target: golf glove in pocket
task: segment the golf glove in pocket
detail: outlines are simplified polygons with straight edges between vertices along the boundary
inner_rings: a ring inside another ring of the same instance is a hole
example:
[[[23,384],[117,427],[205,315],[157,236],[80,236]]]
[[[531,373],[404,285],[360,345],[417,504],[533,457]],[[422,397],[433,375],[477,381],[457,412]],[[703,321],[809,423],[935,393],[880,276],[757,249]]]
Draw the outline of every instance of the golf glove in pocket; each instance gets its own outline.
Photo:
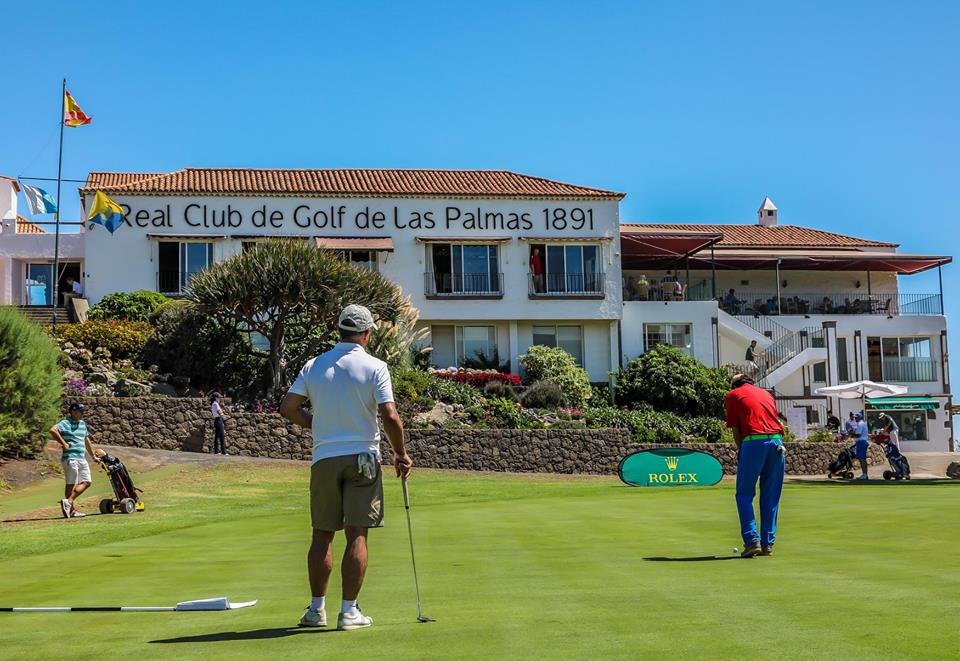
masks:
[[[362,453],[358,455],[358,473],[368,480],[374,479],[377,473],[377,460],[375,455],[371,453]]]

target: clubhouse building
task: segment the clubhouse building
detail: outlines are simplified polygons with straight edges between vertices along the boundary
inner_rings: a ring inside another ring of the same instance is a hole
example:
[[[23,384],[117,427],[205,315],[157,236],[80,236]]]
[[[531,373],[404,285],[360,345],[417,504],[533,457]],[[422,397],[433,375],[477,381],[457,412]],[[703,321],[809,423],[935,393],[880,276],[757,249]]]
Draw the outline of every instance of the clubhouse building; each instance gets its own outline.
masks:
[[[942,293],[900,294],[898,278],[947,264],[950,257],[900,253],[896,245],[779,223],[777,207],[765,199],[755,223],[739,225],[622,224],[618,211],[622,193],[503,171],[367,169],[287,170],[189,168],[170,173],[91,173],[80,192],[85,209],[99,189],[125,208],[125,225],[111,235],[102,226],[88,226],[84,235],[83,281],[91,304],[112,291],[146,289],[179,296],[196,272],[271,239],[297,237],[334,250],[358,266],[377,270],[398,284],[418,308],[438,367],[494,358],[519,373],[518,358],[532,345],[560,346],[572,354],[596,382],[608,382],[609,373],[659,343],[669,343],[712,366],[731,365],[752,371],[762,386],[772,389],[796,432],[825,423],[828,409],[841,416],[862,405],[815,396],[817,387],[867,379],[908,385],[909,397],[867,403],[868,416],[885,409],[898,421],[905,450],[952,450],[951,401]],[[755,339],[758,347],[754,365],[745,364],[746,347]]]

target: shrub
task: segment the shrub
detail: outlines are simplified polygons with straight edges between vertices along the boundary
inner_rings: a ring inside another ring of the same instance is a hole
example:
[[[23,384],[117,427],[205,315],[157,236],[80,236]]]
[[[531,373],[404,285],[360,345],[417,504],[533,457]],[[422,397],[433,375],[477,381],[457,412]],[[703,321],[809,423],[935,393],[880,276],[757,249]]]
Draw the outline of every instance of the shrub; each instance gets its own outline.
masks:
[[[161,294],[146,290],[140,290],[133,292],[116,292],[103,297],[99,302],[90,308],[89,318],[93,320],[104,319],[112,319],[147,322],[156,309],[171,300]]]
[[[521,398],[522,405],[527,408],[555,409],[563,405],[565,400],[563,392],[558,385],[549,381],[538,381],[527,388]]]
[[[429,388],[432,377],[426,373],[408,369],[396,369],[391,372],[391,377],[395,401],[402,416],[407,419],[418,413],[432,409],[436,402],[429,394]]]
[[[105,320],[93,320],[78,324],[63,325],[56,328],[56,336],[62,340],[94,351],[101,348],[108,350],[113,358],[119,359],[126,358],[137,359],[154,329],[148,324],[143,322],[123,321],[112,319]]]
[[[700,361],[685,354],[678,349],[665,345],[658,345],[632,361],[617,375],[615,391],[617,403],[621,406],[640,403],[650,404],[657,410],[692,416],[724,417],[724,398],[728,389],[729,379],[725,370],[705,367]]]
[[[577,366],[572,356],[561,348],[554,348],[542,346],[532,346],[525,355],[521,356],[519,360],[526,373],[527,381],[532,382],[544,380],[552,382],[559,386],[563,392],[567,403],[571,406],[581,406],[592,397],[592,393],[588,375],[585,370]]]
[[[826,429],[821,429],[809,434],[806,440],[807,442],[828,443],[835,442],[836,438],[835,434],[833,431]]]
[[[162,372],[168,372],[179,377],[187,377],[191,386],[205,389],[222,388],[243,399],[254,401],[264,390],[264,359],[252,350],[248,336],[238,330],[231,328],[202,312],[186,301],[177,301],[162,305],[152,317],[156,329],[141,353],[142,364],[156,364]]]
[[[538,429],[546,427],[532,411],[523,409],[516,401],[495,397],[488,400],[486,413],[483,418],[483,423],[488,427],[500,429]]]
[[[492,372],[477,372],[459,371],[455,372],[443,371],[436,371],[431,374],[438,378],[452,381],[458,383],[467,384],[476,388],[481,389],[488,383],[492,381],[499,381],[512,385],[520,385],[522,382],[519,376],[504,373]]]
[[[606,406],[585,408],[579,416],[589,428],[621,428],[630,430],[632,442],[646,444],[658,443],[711,442],[732,442],[732,435],[721,420],[709,417],[687,418],[672,413],[656,411],[648,407],[630,410]]]
[[[717,418],[706,416],[702,416],[689,419],[687,425],[687,433],[696,439],[701,439],[706,442],[713,443],[724,442],[725,436],[729,436],[729,441],[732,442],[732,432],[726,425],[724,421]]]
[[[519,399],[512,387],[500,380],[491,380],[483,388],[484,395],[489,398],[501,398],[516,402]]]
[[[465,407],[478,406],[481,400],[481,395],[476,388],[467,384],[453,381],[448,379],[438,378],[437,374],[430,374],[425,394],[431,398],[449,404],[458,404]]]
[[[4,307],[0,309],[0,455],[32,456],[40,446],[40,441],[59,416],[62,384],[62,375],[58,366],[58,348],[43,331],[14,308]]]

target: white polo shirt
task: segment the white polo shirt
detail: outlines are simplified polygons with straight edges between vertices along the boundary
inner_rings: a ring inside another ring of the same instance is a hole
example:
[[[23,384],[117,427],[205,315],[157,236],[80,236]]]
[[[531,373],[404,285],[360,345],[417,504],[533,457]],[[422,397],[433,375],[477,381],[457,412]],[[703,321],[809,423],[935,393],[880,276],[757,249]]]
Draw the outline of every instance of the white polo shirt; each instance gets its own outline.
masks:
[[[310,399],[312,410],[313,462],[332,457],[371,452],[380,460],[378,414],[377,405],[394,401],[390,374],[386,363],[370,355],[358,344],[340,342],[329,351],[307,362],[288,392]]]

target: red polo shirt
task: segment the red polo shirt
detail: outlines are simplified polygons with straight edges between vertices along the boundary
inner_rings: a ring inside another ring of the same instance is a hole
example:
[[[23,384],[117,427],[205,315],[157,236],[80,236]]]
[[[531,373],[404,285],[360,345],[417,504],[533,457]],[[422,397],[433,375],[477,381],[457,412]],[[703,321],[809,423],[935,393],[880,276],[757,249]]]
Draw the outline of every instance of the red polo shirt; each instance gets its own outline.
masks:
[[[779,420],[775,400],[769,392],[750,384],[745,384],[728,392],[725,399],[726,413],[726,423],[729,428],[737,427],[743,435],[762,434],[783,434],[783,428]]]

